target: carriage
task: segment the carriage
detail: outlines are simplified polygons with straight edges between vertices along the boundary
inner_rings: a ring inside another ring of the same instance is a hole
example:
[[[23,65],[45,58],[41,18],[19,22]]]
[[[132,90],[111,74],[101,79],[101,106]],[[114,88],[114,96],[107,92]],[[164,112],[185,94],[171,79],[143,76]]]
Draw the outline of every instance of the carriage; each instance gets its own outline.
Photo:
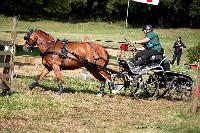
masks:
[[[193,81],[191,77],[183,73],[174,72],[170,71],[165,71],[163,64],[162,66],[165,56],[164,58],[155,62],[152,59],[151,63],[140,66],[134,70],[131,70],[128,66],[126,61],[122,60],[118,60],[121,69],[119,72],[111,74],[112,80],[116,90],[118,90],[115,92],[118,92],[129,89],[130,91],[131,96],[132,96],[136,99],[140,98],[157,99],[166,96],[172,100],[189,100],[191,96],[192,92],[192,85]]]
[[[101,82],[99,87],[101,96],[104,94],[104,90],[106,81],[108,81],[109,89],[112,93],[120,92],[124,90],[130,90],[130,94],[136,99],[140,98],[157,99],[164,96],[168,95],[172,100],[178,99],[189,100],[192,92],[192,84],[193,82],[191,77],[185,74],[170,71],[169,72],[165,63],[167,59],[164,53],[161,55],[155,55],[143,65],[130,70],[125,60],[116,59],[121,69],[119,71],[113,70],[107,67],[109,60],[108,54],[104,48],[98,44],[90,42],[69,42],[66,40],[54,40],[52,36],[42,31],[38,30],[31,30],[26,34],[24,38],[26,41],[24,46],[24,50],[28,51],[32,49],[36,44],[41,52],[42,60],[44,67],[41,73],[33,83],[28,86],[28,90],[32,90],[36,86],[37,86],[39,81],[43,79],[52,69],[56,75],[58,86],[58,94],[62,93],[64,89],[62,83],[60,70],[71,70],[79,68],[84,67],[97,79]],[[134,46],[132,51],[137,50]]]

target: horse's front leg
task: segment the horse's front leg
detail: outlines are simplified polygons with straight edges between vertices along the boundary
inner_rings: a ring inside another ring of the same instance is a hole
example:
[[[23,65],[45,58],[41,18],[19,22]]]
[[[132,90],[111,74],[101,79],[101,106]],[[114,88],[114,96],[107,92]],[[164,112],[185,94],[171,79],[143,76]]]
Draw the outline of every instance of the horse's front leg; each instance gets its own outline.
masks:
[[[37,78],[37,79],[32,82],[28,87],[28,90],[31,90],[38,85],[38,82],[44,78],[50,71],[49,69],[45,67],[45,69],[44,67],[41,73]]]
[[[55,75],[57,79],[58,89],[57,94],[59,95],[63,92],[64,88],[62,84],[61,75],[61,73],[60,66],[55,64],[54,66],[53,64],[53,70]]]

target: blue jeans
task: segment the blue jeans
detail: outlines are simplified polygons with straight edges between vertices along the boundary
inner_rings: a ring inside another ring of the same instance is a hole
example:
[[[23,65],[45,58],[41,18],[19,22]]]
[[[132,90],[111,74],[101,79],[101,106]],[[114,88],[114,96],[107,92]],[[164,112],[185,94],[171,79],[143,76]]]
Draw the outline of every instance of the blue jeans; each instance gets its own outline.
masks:
[[[176,52],[173,54],[173,58],[171,64],[172,64],[172,66],[177,58],[177,65],[179,65],[180,60],[182,53],[183,52],[177,53]]]

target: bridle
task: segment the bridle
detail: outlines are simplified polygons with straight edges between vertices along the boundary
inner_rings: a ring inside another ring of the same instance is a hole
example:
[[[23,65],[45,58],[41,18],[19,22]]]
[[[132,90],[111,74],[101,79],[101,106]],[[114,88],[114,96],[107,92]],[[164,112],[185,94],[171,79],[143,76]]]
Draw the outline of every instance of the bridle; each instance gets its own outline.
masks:
[[[30,39],[33,43],[34,42],[32,38],[30,36],[32,35],[33,31],[33,29],[29,30],[29,32],[24,36],[24,40],[26,40],[26,43],[24,44],[29,44],[27,43]]]
[[[34,42],[34,41],[31,37],[32,34],[34,30],[32,28],[31,31],[30,29],[28,33],[27,31],[27,33],[24,37],[25,42],[26,41],[24,46],[23,49],[28,52],[28,51],[32,51],[30,50],[34,48],[34,47],[37,43],[38,42]],[[33,44],[30,46],[28,42],[31,41],[32,41]]]

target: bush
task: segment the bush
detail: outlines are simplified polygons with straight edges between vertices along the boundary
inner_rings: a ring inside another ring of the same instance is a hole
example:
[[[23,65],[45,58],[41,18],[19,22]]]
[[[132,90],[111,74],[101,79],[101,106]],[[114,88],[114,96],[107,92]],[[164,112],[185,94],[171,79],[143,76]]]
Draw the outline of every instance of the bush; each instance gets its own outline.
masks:
[[[194,64],[198,62],[200,59],[200,43],[199,41],[198,45],[191,47],[188,49],[187,50],[186,56],[188,60],[188,61],[190,64]]]

